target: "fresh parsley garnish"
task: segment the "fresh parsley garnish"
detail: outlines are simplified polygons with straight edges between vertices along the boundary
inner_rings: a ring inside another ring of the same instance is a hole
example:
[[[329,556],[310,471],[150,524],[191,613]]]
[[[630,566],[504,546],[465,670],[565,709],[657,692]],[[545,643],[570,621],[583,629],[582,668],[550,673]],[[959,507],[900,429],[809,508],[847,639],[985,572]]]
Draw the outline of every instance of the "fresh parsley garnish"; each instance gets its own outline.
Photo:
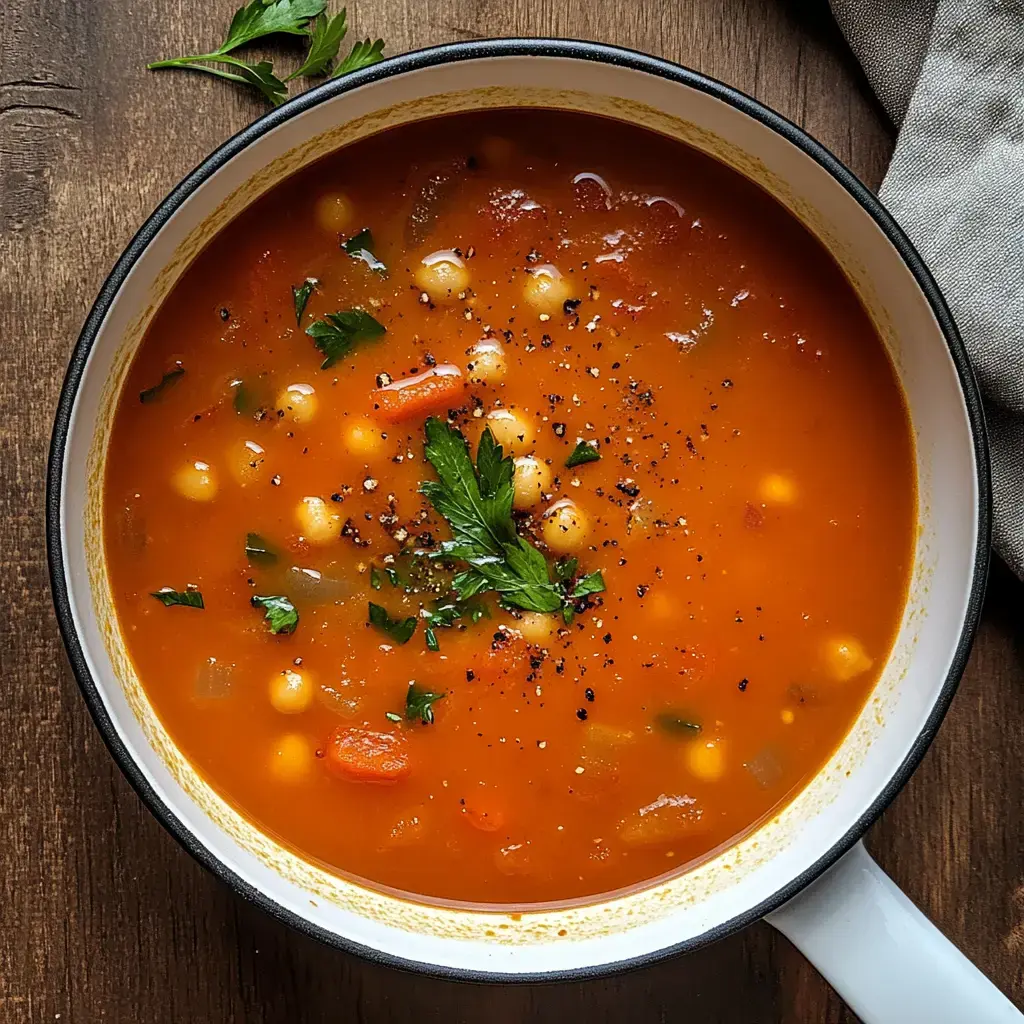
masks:
[[[156,400],[164,391],[172,386],[180,380],[184,375],[185,371],[180,365],[163,374],[161,380],[155,385],[140,392],[139,396],[140,400],[143,404],[147,404]]]
[[[461,619],[467,619],[474,624],[489,615],[486,605],[480,601],[471,599],[463,601],[449,598],[436,600],[420,611],[424,620],[426,645],[428,649],[435,652],[440,649],[435,630],[441,628],[449,628]]]
[[[434,716],[432,705],[443,699],[446,695],[420,689],[414,681],[407,690],[404,716],[405,720],[412,722],[419,720],[424,725],[434,724]],[[389,711],[386,715],[389,721],[397,722],[402,720],[402,716]]]
[[[305,60],[301,67],[287,77],[286,82],[299,77],[306,77],[325,73],[330,64],[337,56],[342,41],[347,31],[346,10],[343,10],[332,18],[324,12],[318,15],[308,28],[310,39],[310,46]]]
[[[488,428],[484,430],[479,443],[475,468],[466,441],[460,431],[433,416],[426,423],[425,455],[440,479],[421,483],[420,490],[448,523],[454,537],[441,545],[436,555],[466,562],[469,567],[456,575],[452,583],[458,597],[464,600],[486,591],[496,591],[502,603],[535,612],[561,612],[571,618],[574,592],[575,559],[570,574],[558,569],[553,580],[545,556],[517,531],[512,514],[514,460],[505,456]],[[597,593],[605,588],[599,571],[587,577],[586,593]]]
[[[342,249],[355,259],[363,261],[369,268],[383,276],[387,276],[387,266],[373,254],[374,242],[372,234],[369,228],[365,228],[341,244]]]
[[[344,10],[332,18],[325,14],[326,0],[252,0],[235,12],[226,38],[219,48],[209,53],[190,55],[149,63],[149,69],[184,68],[205,72],[227,80],[256,87],[275,107],[287,98],[287,80],[324,73],[337,55],[346,32],[346,14]],[[301,67],[283,81],[274,74],[273,65],[265,60],[254,64],[243,61],[232,55],[232,51],[251,42],[275,34],[308,36],[310,44],[306,58]],[[355,42],[350,54],[334,68],[331,77],[337,77],[382,60],[383,40]]]
[[[250,563],[263,564],[271,564],[277,561],[278,556],[276,551],[270,546],[268,542],[257,533],[249,532],[246,536],[245,553]]]
[[[579,599],[589,595],[603,592],[606,589],[602,574],[599,570],[579,578],[575,583],[570,591],[570,596],[574,599]]]
[[[399,644],[407,643],[415,631],[418,619],[412,616],[402,619],[392,619],[385,608],[370,601],[369,606],[369,623]]]
[[[330,77],[335,78],[372,65],[379,62],[383,59],[384,41],[379,38],[373,42],[368,38],[354,44],[348,56],[337,66]]]
[[[309,299],[319,281],[314,278],[306,278],[304,282],[298,286],[292,286],[293,300],[297,326],[301,326],[302,317]]]
[[[294,632],[298,624],[299,618],[298,612],[290,600],[285,596],[278,595],[264,596],[254,595],[251,599],[252,606],[262,608],[271,632],[275,634],[290,634]]]
[[[655,717],[655,724],[663,731],[671,735],[688,735],[695,736],[701,732],[701,726],[683,713],[669,710],[658,713]]]
[[[382,588],[384,580],[384,572],[375,565],[371,565],[370,570],[370,585],[372,589],[378,591]]]
[[[576,447],[566,460],[565,464],[566,468],[571,468],[588,463],[600,460],[601,456],[597,449],[589,443],[585,441],[579,441]]]
[[[326,369],[332,366],[339,360],[344,358],[361,342],[374,339],[387,332],[385,327],[369,314],[359,309],[353,309],[327,314],[325,320],[316,321],[306,329],[306,333],[313,339],[316,346],[324,356],[320,369]]]
[[[166,607],[179,606],[201,609],[205,607],[201,592],[197,590],[187,590],[183,592],[176,591],[171,588],[165,587],[151,594]]]

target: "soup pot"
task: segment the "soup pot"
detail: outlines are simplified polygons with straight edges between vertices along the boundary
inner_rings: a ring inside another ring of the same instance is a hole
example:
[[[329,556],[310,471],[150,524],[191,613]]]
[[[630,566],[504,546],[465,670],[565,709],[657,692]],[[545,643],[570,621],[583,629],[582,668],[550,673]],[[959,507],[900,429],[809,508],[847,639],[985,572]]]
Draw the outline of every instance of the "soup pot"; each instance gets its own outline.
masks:
[[[711,942],[763,916],[788,935],[866,1021],[980,1022],[1018,1020],[1018,1012],[909,902],[870,859],[860,837],[907,780],[939,726],[965,665],[982,602],[989,547],[989,474],[981,404],[961,341],[936,285],[905,236],[872,194],[833,156],[793,124],[731,88],[667,62],[609,46],[567,41],[508,40],[463,43],[400,56],[311,90],[257,121],[225,144],[174,189],[131,242],[103,287],[71,359],[52,436],[47,514],[50,569],[56,610],[68,654],[91,713],[118,764],[149,808],[190,853],[241,894],[306,934],[377,961],[446,977],[508,981],[588,977],[643,964]],[[338,147],[394,125],[450,112],[510,106],[562,108],[626,120],[687,143],[751,178],[815,233],[843,269],[878,328],[906,395],[916,447],[919,528],[909,598],[893,651],[873,692],[841,746],[800,794],[735,844],[696,866],[626,891],[566,903],[514,908],[443,904],[333,874],[284,847],[228,805],[185,759],[154,713],[124,648],[104,567],[100,520],[104,462],[115,404],[130,361],[156,308],[203,245],[248,204],[281,179]]]

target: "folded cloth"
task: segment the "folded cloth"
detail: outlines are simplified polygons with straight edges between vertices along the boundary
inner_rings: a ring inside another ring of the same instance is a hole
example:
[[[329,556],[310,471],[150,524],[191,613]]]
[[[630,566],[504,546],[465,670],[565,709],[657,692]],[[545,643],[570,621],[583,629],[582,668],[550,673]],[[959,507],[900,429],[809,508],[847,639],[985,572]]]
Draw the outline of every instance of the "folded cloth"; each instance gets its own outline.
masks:
[[[830,0],[833,13],[878,97],[899,130],[895,151],[879,195],[931,269],[956,320],[984,395],[992,458],[995,551],[1024,580],[1024,0]]]

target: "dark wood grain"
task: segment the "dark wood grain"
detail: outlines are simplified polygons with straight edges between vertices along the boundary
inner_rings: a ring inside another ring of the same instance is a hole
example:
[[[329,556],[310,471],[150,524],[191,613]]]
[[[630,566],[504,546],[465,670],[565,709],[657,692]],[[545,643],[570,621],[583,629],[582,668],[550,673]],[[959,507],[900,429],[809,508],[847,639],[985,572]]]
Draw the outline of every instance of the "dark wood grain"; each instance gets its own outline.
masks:
[[[762,924],[696,954],[615,979],[572,985],[486,988],[431,981],[371,966],[296,935],[237,898],[193,863],[153,821],[115,769],[86,714],[57,638],[45,575],[42,507],[45,450],[65,362],[93,297],[119,251],[165,192],[211,149],[264,110],[257,98],[194,75],[145,73],[144,62],[207,45],[220,37],[234,0],[159,0],[130,4],[108,0],[26,0],[0,4],[0,345],[0,680],[0,1021],[86,1022],[471,1021],[712,1021],[727,1024],[798,1024],[854,1020],[833,992],[787,942]],[[870,845],[887,870],[946,932],[1018,1002],[1024,1000],[1024,781],[1017,754],[1024,744],[1024,589],[1004,569],[996,572],[980,634],[961,693],[922,768],[870,836]],[[873,187],[880,181],[893,139],[826,13],[799,2],[507,0],[356,0],[354,31],[385,36],[392,51],[484,35],[562,35],[610,41],[670,57],[738,86],[809,129]]]

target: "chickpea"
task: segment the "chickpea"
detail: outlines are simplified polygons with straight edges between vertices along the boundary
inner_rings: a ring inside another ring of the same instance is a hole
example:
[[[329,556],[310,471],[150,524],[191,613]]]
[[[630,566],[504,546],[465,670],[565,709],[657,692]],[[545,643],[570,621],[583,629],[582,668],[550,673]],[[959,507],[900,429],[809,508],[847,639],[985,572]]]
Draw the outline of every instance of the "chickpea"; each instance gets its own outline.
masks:
[[[295,517],[301,531],[302,537],[311,544],[320,545],[329,543],[340,535],[340,517],[331,511],[329,506],[321,497],[308,496],[303,498],[296,508]]]
[[[359,418],[348,424],[345,430],[344,441],[347,450],[355,455],[367,458],[381,453],[384,446],[384,440],[378,427],[371,420],[364,418]]]
[[[319,401],[314,389],[311,385],[300,383],[287,386],[277,397],[277,408],[284,413],[284,418],[298,425],[306,424],[315,417]]]
[[[465,293],[470,283],[470,276],[463,259],[452,250],[440,250],[427,255],[415,270],[414,279],[416,286],[429,297],[430,301],[436,304],[450,304],[459,301],[460,293]]]
[[[529,643],[543,646],[557,640],[559,626],[561,621],[557,615],[535,612],[524,612],[519,619],[512,622],[512,627]]]
[[[244,487],[257,482],[262,474],[266,458],[264,449],[256,442],[249,440],[233,442],[226,453],[227,461],[230,472],[238,484]]]
[[[686,764],[691,774],[704,781],[716,781],[724,774],[726,766],[722,740],[716,739],[707,741],[700,739],[687,744],[686,753]]]
[[[768,474],[759,483],[759,495],[764,504],[775,505],[790,505],[795,501],[797,493],[794,482],[789,478],[779,474]]]
[[[181,466],[174,474],[172,480],[174,488],[184,497],[192,501],[210,501],[215,497],[217,490],[217,480],[212,468],[208,463],[201,461],[194,461]]]
[[[837,680],[845,682],[869,670],[873,663],[862,644],[854,637],[841,637],[827,642],[825,648],[825,658],[828,669]]]
[[[272,677],[269,689],[271,703],[276,710],[284,714],[299,714],[309,708],[314,696],[313,686],[307,674],[295,669],[286,669]]]
[[[485,337],[473,345],[467,353],[471,360],[467,365],[469,379],[472,383],[483,384],[497,384],[507,375],[507,365],[503,347],[500,342]]]
[[[289,782],[300,780],[308,774],[314,763],[315,751],[312,743],[305,737],[299,734],[290,733],[282,736],[272,748],[270,763],[271,772],[281,781]]]
[[[534,455],[514,458],[514,486],[513,507],[521,510],[529,508],[539,503],[542,499],[544,494],[550,492],[553,485],[553,476],[551,468]]]
[[[557,554],[567,554],[578,551],[583,547],[590,533],[591,525],[589,517],[585,511],[568,498],[557,502],[546,511],[542,520],[541,533],[543,540],[550,550]]]
[[[325,194],[318,199],[315,206],[315,214],[318,225],[326,232],[330,234],[338,234],[346,231],[353,225],[354,207],[348,196],[341,192]]]
[[[523,296],[526,303],[537,313],[552,315],[561,311],[566,300],[572,297],[572,290],[569,281],[561,275],[560,271],[552,265],[547,264],[531,268],[523,289]]]
[[[506,455],[512,455],[532,449],[537,439],[537,433],[533,422],[523,413],[503,408],[490,411],[485,418],[485,424],[490,429],[495,441],[503,447]]]

